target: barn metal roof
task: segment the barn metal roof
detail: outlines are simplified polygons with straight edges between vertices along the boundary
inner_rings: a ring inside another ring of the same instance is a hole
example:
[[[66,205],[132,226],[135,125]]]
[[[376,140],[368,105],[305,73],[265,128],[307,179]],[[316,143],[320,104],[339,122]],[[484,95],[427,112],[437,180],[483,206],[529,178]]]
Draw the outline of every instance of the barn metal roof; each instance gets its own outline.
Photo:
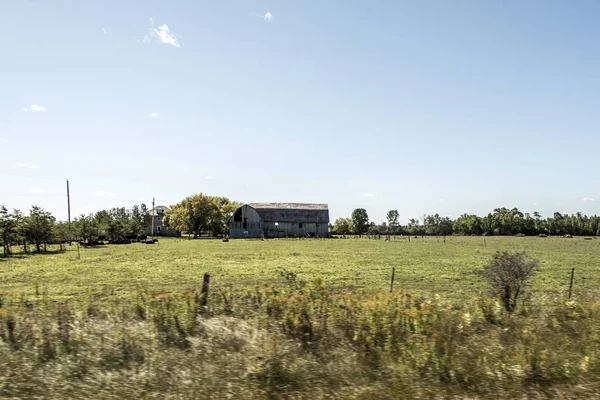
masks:
[[[255,209],[260,215],[264,222],[285,222],[308,223],[329,223],[329,213],[327,204],[286,203],[252,203],[248,205]]]
[[[298,203],[249,203],[250,206],[256,209],[286,209],[309,210],[328,210],[328,204],[320,204]]]

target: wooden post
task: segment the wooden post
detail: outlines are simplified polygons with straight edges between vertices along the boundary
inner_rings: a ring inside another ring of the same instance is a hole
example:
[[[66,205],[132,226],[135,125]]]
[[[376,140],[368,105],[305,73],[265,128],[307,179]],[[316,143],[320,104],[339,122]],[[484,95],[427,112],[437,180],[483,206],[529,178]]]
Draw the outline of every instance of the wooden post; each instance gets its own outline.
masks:
[[[484,248],[486,248],[486,238],[484,235]]]
[[[570,280],[569,290],[568,299],[571,299],[572,295],[572,291],[574,276],[574,272],[575,268],[572,268]]]
[[[71,223],[71,215],[70,198],[69,181],[67,178],[66,183],[67,194],[68,212],[68,231],[69,241],[69,245],[71,245],[72,238]]]
[[[390,293],[394,292],[393,291],[393,288],[395,276],[395,267],[393,267],[392,270],[391,282],[390,289]]]
[[[77,247],[77,259],[80,259],[80,246],[78,242]]]
[[[208,303],[208,299],[210,280],[210,275],[207,273],[205,273],[203,279],[203,283],[201,291],[201,299],[200,304],[202,307],[206,307]]]

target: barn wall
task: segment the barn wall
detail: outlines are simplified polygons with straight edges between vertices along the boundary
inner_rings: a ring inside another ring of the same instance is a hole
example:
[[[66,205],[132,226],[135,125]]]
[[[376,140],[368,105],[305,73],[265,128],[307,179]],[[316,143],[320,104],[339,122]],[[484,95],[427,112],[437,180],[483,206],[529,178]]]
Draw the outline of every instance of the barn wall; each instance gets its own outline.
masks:
[[[325,223],[302,223],[302,228],[300,228],[300,223],[292,222],[279,222],[277,227],[274,222],[264,222],[264,232],[267,237],[281,237],[292,236],[299,237],[308,235],[312,235],[324,237],[328,235],[328,225]]]
[[[263,222],[261,217],[255,209],[247,205],[241,206],[241,221],[235,221],[235,215],[230,218],[229,223],[229,234],[231,238],[253,238],[262,237],[264,230]]]

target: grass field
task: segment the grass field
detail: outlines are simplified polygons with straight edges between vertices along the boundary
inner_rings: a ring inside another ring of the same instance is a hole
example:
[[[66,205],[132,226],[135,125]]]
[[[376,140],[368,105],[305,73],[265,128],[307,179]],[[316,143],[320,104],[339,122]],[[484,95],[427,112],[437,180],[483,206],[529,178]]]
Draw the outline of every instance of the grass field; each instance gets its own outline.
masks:
[[[121,296],[140,286],[154,290],[168,292],[198,286],[205,272],[211,273],[214,286],[252,286],[281,281],[280,270],[296,273],[302,279],[320,278],[332,286],[346,288],[384,289],[389,287],[391,268],[396,267],[396,288],[405,288],[410,292],[441,296],[451,300],[463,300],[477,296],[485,288],[472,271],[483,266],[494,252],[501,250],[524,251],[541,262],[540,270],[533,282],[533,293],[537,298],[564,294],[567,289],[571,268],[576,268],[574,294],[600,288],[600,240],[524,237],[487,237],[484,242],[483,237],[447,237],[446,242],[433,236],[409,240],[405,238],[390,242],[363,239],[234,241],[162,239],[158,245],[134,244],[80,249],[81,259],[77,259],[76,246],[68,247],[65,253],[20,255],[9,259],[0,259],[0,288],[30,296],[43,290],[54,299],[67,299],[82,295]]]
[[[600,373],[600,241],[576,239],[486,237],[462,237],[447,237],[445,242],[435,237],[387,242],[363,239],[235,241],[165,239],[154,245],[136,244],[87,248],[67,247],[67,251],[20,255],[0,260],[0,398],[31,399],[224,399],[395,399],[600,398]],[[513,314],[505,311],[473,271],[485,265],[496,251],[525,251],[540,262],[540,269],[531,284],[532,298],[522,302]],[[565,300],[571,268],[576,270],[573,301]],[[212,274],[210,294],[206,296],[199,290],[204,272]],[[397,268],[395,292],[389,293],[391,267]]]

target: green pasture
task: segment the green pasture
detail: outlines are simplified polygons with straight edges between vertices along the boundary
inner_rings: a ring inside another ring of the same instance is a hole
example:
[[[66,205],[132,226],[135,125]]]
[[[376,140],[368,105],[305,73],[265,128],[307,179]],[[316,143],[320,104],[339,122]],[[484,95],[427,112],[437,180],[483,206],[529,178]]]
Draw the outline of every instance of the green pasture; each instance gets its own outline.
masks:
[[[163,239],[157,244],[108,245],[96,248],[81,248],[78,260],[76,245],[68,246],[66,252],[51,252],[44,254],[18,254],[8,259],[0,259],[0,290],[27,296],[46,294],[55,299],[75,298],[83,295],[124,296],[137,287],[166,292],[198,286],[205,271],[211,274],[213,286],[239,288],[283,281],[279,271],[293,272],[301,279],[320,278],[337,288],[388,289],[392,267],[396,267],[395,287],[427,295],[438,295],[451,301],[476,297],[486,287],[472,272],[486,263],[494,252],[501,250],[524,251],[540,261],[540,269],[532,284],[536,298],[566,294],[571,268],[575,268],[574,294],[592,291],[600,286],[600,240],[524,237],[482,237],[447,237],[445,241],[438,237],[411,238],[410,243],[405,236],[392,241],[360,239],[327,239],[233,240],[229,242],[209,240]]]

